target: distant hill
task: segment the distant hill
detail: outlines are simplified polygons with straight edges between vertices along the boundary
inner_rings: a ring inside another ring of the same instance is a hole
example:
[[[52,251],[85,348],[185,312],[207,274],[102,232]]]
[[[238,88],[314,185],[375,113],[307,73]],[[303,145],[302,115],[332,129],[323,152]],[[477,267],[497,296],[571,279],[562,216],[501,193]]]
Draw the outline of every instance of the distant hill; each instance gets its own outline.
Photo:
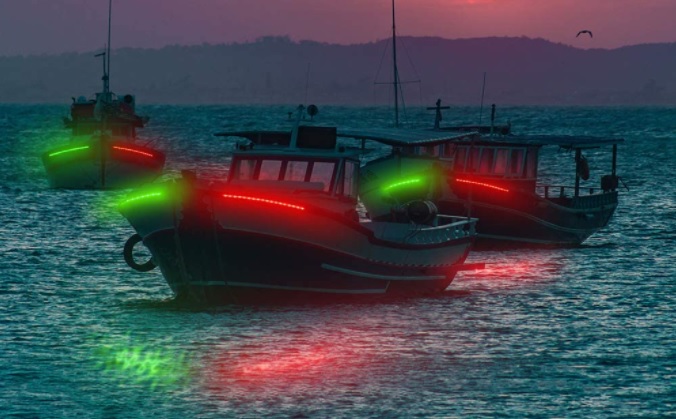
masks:
[[[408,105],[431,105],[439,96],[447,104],[477,104],[480,100],[483,72],[487,73],[485,102],[506,105],[672,105],[676,104],[676,43],[639,45],[610,50],[602,49],[583,50],[539,39],[503,37],[452,40],[430,37],[403,37],[398,40],[399,67],[402,81],[420,79],[421,83],[404,85],[404,99]],[[392,82],[390,40],[345,46],[307,41],[293,42],[284,37],[266,37],[250,43],[221,45],[171,46],[160,49],[121,49],[112,51],[111,86],[116,93],[135,93],[140,103],[210,104],[215,103],[301,103],[306,101],[311,103],[368,105],[392,103],[392,86],[373,84]],[[31,102],[68,103],[71,96],[88,95],[100,89],[101,62],[90,53],[82,54],[70,53],[58,55],[0,57],[0,103]]]

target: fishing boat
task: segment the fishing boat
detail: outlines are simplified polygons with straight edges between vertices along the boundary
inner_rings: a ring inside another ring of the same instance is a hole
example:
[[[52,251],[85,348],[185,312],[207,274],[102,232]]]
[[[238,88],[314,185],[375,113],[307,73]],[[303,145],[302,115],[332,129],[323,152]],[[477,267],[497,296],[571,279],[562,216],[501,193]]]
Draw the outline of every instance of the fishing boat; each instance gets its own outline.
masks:
[[[431,199],[442,213],[478,217],[477,230],[478,234],[477,247],[501,245],[543,245],[564,246],[579,245],[591,235],[607,225],[618,204],[617,148],[624,140],[616,138],[567,136],[485,136],[475,135],[464,138],[443,140],[430,145],[418,145],[411,141],[389,142],[393,150],[388,156],[365,163],[362,168],[360,195],[373,220],[387,215],[386,204],[380,191],[393,171],[397,171],[402,181],[408,180],[407,192],[409,199]],[[573,183],[567,186],[542,183],[538,177],[541,149],[551,147],[568,152]],[[611,149],[609,173],[598,170],[598,176],[592,177],[589,161],[583,153],[595,153],[595,161],[602,160],[598,153],[601,148]]]
[[[137,115],[135,109],[136,97],[128,93],[119,97],[110,90],[110,10],[113,0],[109,1],[109,25],[107,50],[95,56],[102,57],[103,67],[103,89],[88,100],[84,95],[73,99],[70,109],[70,117],[64,118],[64,126],[70,130],[70,141],[43,153],[42,158],[51,187],[71,189],[103,189],[128,188],[152,181],[161,174],[165,160],[165,154],[145,144],[140,144],[136,134],[137,128],[143,128],[148,119]]]
[[[474,238],[476,219],[439,215],[433,203],[423,200],[402,201],[392,194],[389,218],[377,221],[367,219],[358,213],[359,152],[339,145],[337,128],[301,125],[300,109],[295,126],[289,131],[243,131],[219,133],[218,136],[239,138],[226,176],[221,179],[203,177],[186,170],[180,179],[163,182],[134,192],[119,204],[119,209],[136,231],[125,244],[125,261],[135,270],[146,271],[158,266],[177,298],[200,303],[239,303],[335,300],[341,298],[374,298],[421,295],[440,292],[447,288],[459,270],[477,267],[464,264]],[[133,248],[140,241],[151,251],[152,259],[144,263],[135,262]]]
[[[618,138],[600,138],[580,136],[525,136],[512,134],[511,125],[495,125],[495,105],[492,106],[490,125],[441,126],[441,110],[450,108],[441,106],[441,100],[437,100],[435,107],[427,109],[436,111],[434,130],[425,141],[410,135],[383,137],[362,135],[361,140],[376,141],[392,147],[389,155],[364,163],[360,177],[360,197],[372,220],[388,218],[390,197],[382,191],[395,178],[399,179],[399,193],[410,199],[426,199],[435,203],[441,214],[465,215],[478,218],[477,229],[478,234],[477,247],[508,246],[564,246],[579,245],[591,235],[607,225],[618,205],[617,146],[624,141]],[[574,186],[553,185],[540,181],[538,167],[541,149],[553,147],[570,152]],[[610,173],[604,172],[594,179],[597,183],[592,186],[582,183],[591,180],[589,163],[582,152],[594,152],[603,147],[612,149]],[[399,85],[395,49],[394,54],[394,90],[396,99]],[[396,48],[396,37],[393,0],[392,4],[393,48]],[[395,100],[395,125],[398,125],[398,108]],[[358,133],[353,138],[360,139]]]

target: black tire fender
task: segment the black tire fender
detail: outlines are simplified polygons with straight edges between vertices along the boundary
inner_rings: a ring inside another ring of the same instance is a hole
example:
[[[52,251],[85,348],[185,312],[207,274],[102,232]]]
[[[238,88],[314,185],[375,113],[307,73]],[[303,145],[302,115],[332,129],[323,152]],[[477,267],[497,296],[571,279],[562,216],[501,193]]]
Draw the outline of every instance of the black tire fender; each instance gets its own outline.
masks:
[[[133,248],[137,243],[142,242],[142,237],[138,234],[134,234],[127,240],[124,246],[123,253],[124,259],[127,264],[133,269],[140,272],[147,272],[155,268],[156,264],[153,262],[152,258],[146,262],[142,264],[136,262],[133,257]]]

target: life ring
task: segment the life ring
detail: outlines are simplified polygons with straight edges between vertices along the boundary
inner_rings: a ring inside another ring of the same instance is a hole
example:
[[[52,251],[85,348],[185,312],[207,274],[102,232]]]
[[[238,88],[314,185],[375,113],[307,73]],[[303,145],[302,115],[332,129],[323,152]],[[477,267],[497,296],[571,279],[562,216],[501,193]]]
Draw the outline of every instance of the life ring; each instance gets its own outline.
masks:
[[[141,235],[137,234],[133,234],[127,241],[124,246],[123,252],[124,260],[131,268],[140,272],[147,272],[155,268],[156,264],[151,259],[144,263],[140,264],[135,261],[133,257],[133,249],[136,244],[142,241]]]
[[[580,156],[580,157],[577,163],[577,173],[579,177],[585,181],[589,179],[590,175],[589,167],[587,159],[584,156]]]

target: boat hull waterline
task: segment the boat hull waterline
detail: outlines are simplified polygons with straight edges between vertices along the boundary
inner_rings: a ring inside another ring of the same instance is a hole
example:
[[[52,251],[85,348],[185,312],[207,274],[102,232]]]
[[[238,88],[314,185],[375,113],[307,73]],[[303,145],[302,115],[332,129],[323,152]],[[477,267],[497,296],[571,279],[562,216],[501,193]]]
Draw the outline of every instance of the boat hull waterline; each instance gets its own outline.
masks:
[[[209,303],[231,303],[333,300],[340,296],[349,298],[423,295],[441,292],[449,286],[468,255],[474,236],[466,221],[447,226],[425,228],[392,223],[359,222],[344,216],[306,205],[302,211],[292,208],[273,208],[253,202],[234,202],[212,195],[200,195],[185,207],[165,208],[150,215],[138,215],[130,211],[123,211],[142,239],[169,285],[179,299]],[[402,228],[412,228],[410,243],[398,243],[387,239],[387,233]]]
[[[479,219],[477,225],[478,239],[474,249],[490,248],[502,246],[522,245],[567,247],[580,245],[588,238],[608,224],[617,206],[616,199],[606,205],[585,209],[575,209],[559,206],[543,199],[539,199],[536,208],[526,209],[509,207],[474,201],[445,199],[436,202],[442,213],[469,214],[468,208],[471,208],[471,216]]]
[[[102,145],[100,141],[80,144],[73,144],[46,152],[42,157],[49,183],[51,188],[76,189],[113,189],[128,188],[150,182],[161,175],[166,155],[156,150],[122,141]]]

